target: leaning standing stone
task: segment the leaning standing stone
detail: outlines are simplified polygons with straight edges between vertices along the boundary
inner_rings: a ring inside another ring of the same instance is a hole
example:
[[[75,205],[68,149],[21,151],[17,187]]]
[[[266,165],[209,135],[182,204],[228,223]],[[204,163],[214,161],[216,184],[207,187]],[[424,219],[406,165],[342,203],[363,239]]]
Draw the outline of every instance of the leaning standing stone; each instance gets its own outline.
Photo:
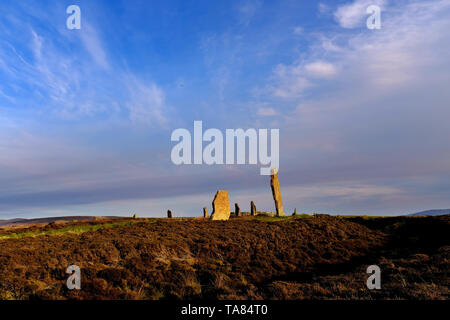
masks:
[[[229,201],[228,192],[227,190],[219,190],[216,194],[212,204],[213,208],[213,211],[211,215],[211,220],[228,220],[230,216],[230,205]]]
[[[274,200],[275,204],[276,212],[277,216],[284,216],[284,212],[282,202],[281,195],[280,186],[276,169],[272,169],[271,178],[271,187]]]

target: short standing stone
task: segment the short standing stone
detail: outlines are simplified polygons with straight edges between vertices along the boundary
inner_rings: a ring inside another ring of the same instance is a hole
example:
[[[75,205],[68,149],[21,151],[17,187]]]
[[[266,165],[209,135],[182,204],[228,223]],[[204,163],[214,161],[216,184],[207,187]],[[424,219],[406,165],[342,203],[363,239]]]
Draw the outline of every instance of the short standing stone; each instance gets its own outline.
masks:
[[[206,218],[208,217],[207,209],[205,206],[203,209],[203,217]]]
[[[172,218],[172,211],[170,210],[167,211],[167,216],[168,218]]]
[[[230,205],[229,201],[228,192],[227,190],[218,190],[216,194],[212,204],[213,207],[213,211],[211,215],[211,220],[228,220],[230,216]]]
[[[296,216],[297,214],[297,210],[295,207],[293,214],[291,215]]]
[[[276,169],[272,169],[271,176],[271,187],[273,196],[275,203],[276,212],[277,216],[284,216],[284,212],[282,202],[281,195],[280,186]]]
[[[251,216],[256,216],[256,207],[253,201],[251,201]]]
[[[237,217],[241,216],[241,211],[239,206],[238,203],[235,203],[235,214]]]
[[[136,219],[137,218],[137,214],[136,213],[133,215],[133,219]]]

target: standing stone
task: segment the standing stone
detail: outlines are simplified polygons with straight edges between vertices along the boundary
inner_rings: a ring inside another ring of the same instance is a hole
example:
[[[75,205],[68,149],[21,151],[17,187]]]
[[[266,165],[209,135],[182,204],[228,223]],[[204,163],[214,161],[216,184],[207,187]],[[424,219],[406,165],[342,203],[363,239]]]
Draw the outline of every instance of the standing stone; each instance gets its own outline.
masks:
[[[293,214],[291,215],[296,216],[297,214],[297,210],[295,207]]]
[[[170,210],[167,211],[167,216],[168,218],[172,218],[172,211]]]
[[[241,216],[241,211],[239,206],[238,203],[235,203],[235,214],[237,217]]]
[[[230,205],[229,201],[228,192],[227,190],[218,190],[216,194],[212,204],[213,207],[213,211],[211,215],[211,220],[228,220],[230,216]]]
[[[208,217],[207,209],[205,206],[203,209],[203,217],[206,218]]]
[[[136,213],[133,215],[133,219],[137,219],[137,214]]]
[[[273,197],[275,202],[276,214],[278,216],[284,216],[284,212],[282,202],[281,195],[280,186],[276,169],[272,169],[271,176],[271,186]]]
[[[253,201],[251,201],[251,216],[256,216],[256,207]]]

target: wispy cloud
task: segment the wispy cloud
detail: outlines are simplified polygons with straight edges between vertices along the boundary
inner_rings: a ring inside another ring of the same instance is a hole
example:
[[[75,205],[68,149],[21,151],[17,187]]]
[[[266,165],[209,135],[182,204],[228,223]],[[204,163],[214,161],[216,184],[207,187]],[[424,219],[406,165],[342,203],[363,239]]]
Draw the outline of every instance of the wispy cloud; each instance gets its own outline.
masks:
[[[324,61],[316,61],[312,62],[300,62],[290,65],[285,65],[281,64],[275,67],[272,77],[274,83],[268,87],[275,96],[288,99],[301,97],[304,91],[317,85],[317,81],[321,79],[329,79],[333,77],[337,74],[337,68],[332,63]]]
[[[108,61],[106,52],[97,33],[97,30],[87,22],[84,22],[82,32],[80,32],[80,36],[82,40],[85,47],[90,54],[92,58],[101,68],[108,69],[111,67]]]
[[[297,26],[293,28],[293,33],[296,35],[300,35],[304,33],[304,30],[302,26]]]
[[[260,107],[262,108],[258,108],[257,113],[260,116],[274,116],[278,114],[275,110],[274,108],[268,108]]]
[[[308,75],[315,78],[330,78],[336,75],[337,71],[335,66],[331,63],[322,61],[316,61],[305,65],[304,68]]]
[[[153,125],[160,125],[164,126],[169,121],[166,117],[166,108],[165,95],[162,89],[154,83],[145,83],[132,76],[128,76],[127,86],[128,92],[126,107],[129,111],[130,120],[136,123],[141,123]]]
[[[353,28],[363,26],[362,22],[367,15],[365,10],[371,5],[377,5],[381,8],[384,8],[384,4],[386,3],[386,0],[355,0],[354,2],[337,7],[339,8],[334,12],[334,17],[341,27],[346,28]]]
[[[37,111],[65,119],[77,120],[102,115],[107,117],[115,115],[122,110],[129,110],[129,120],[134,123],[138,121],[147,123],[151,122],[155,125],[161,125],[166,123],[165,110],[164,106],[165,96],[162,88],[153,81],[146,83],[128,69],[117,63],[112,68],[108,53],[98,27],[94,27],[91,23],[84,21],[81,29],[72,31],[65,30],[55,33],[53,29],[49,30],[42,28],[36,29],[31,27],[24,29],[23,39],[15,39],[8,35],[3,40],[5,45],[0,50],[0,69],[8,81],[3,82],[4,86],[0,86],[0,95],[10,102],[14,101],[12,96],[21,97],[21,104]],[[19,22],[14,20],[14,27],[22,27]],[[120,88],[115,90],[109,90],[113,87]],[[26,54],[28,49],[31,55]]]
[[[246,2],[238,7],[238,14],[239,22],[244,25],[248,26],[252,19],[254,17],[261,5],[261,2],[257,0],[247,0]]]
[[[330,12],[330,7],[326,4],[322,2],[319,2],[318,7],[319,14],[326,14]]]

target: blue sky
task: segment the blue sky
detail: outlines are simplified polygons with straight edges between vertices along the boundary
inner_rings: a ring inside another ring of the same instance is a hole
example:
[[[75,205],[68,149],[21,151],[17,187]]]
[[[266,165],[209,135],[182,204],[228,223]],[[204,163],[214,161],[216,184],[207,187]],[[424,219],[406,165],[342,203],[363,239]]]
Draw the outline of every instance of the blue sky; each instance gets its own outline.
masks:
[[[258,167],[249,165],[175,166],[171,161],[171,132],[178,127],[192,130],[194,120],[202,120],[205,128],[280,128],[280,179],[286,211],[358,214],[402,214],[426,209],[450,207],[450,90],[450,0],[413,1],[364,0],[330,1],[4,1],[0,2],[0,218],[52,216],[57,215],[120,215],[163,216],[168,208],[177,216],[201,215],[202,206],[210,206],[216,189],[229,189],[232,203],[239,202],[243,211],[252,199],[260,210],[273,210],[268,177],[260,176]],[[371,3],[382,7],[381,30],[366,29],[366,9]],[[81,30],[68,30],[66,9],[71,3],[81,7]]]

